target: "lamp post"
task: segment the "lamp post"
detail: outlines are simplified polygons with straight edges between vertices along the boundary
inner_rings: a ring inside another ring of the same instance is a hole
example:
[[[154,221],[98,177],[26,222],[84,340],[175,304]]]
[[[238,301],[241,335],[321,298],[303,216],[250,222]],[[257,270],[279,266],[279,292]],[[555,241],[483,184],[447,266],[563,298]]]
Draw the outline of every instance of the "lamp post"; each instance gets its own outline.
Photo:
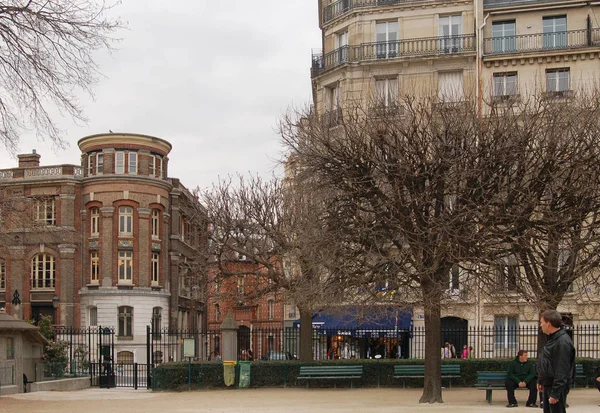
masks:
[[[20,308],[21,303],[20,296],[18,290],[15,290],[13,294],[13,297],[11,302],[12,306],[13,304],[14,312],[18,312]]]
[[[58,321],[58,310],[60,301],[59,297],[55,295],[52,299],[52,303],[54,310],[54,323],[55,325],[60,324],[56,321]]]

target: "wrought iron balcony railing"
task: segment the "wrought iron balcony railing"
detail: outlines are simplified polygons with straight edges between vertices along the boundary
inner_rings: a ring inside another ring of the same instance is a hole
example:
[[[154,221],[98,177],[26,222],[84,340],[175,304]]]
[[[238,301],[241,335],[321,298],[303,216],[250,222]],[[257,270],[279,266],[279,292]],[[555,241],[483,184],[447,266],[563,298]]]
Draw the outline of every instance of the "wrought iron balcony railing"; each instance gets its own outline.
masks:
[[[476,45],[474,33],[469,35],[433,37],[401,40],[396,41],[364,43],[357,46],[343,46],[325,54],[318,53],[312,55],[312,75],[316,76],[341,65],[351,62],[392,59],[414,56],[437,56],[457,54],[475,51]]]
[[[490,55],[509,54],[518,53],[582,48],[596,46],[600,46],[600,29],[595,28],[590,30],[586,29],[549,33],[540,33],[500,37],[484,38],[484,55]]]
[[[403,3],[423,1],[431,1],[429,0],[338,0],[328,5],[323,8],[323,23],[326,23],[338,17],[355,9],[384,6],[394,5]]]
[[[527,6],[540,4],[553,3],[560,2],[564,4],[565,0],[484,0],[483,3],[484,9],[501,8],[511,7],[518,6]]]

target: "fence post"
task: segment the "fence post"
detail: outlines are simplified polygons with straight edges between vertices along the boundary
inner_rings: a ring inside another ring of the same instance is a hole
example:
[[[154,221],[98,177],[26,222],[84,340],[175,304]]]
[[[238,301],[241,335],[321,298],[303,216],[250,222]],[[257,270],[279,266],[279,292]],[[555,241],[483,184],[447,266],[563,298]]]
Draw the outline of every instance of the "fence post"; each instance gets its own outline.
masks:
[[[146,388],[150,388],[151,384],[151,362],[153,366],[153,360],[150,358],[154,356],[153,355],[152,356],[150,347],[151,345],[151,332],[150,327],[151,326],[147,325],[146,338],[146,349],[147,365],[146,376],[147,383]]]
[[[138,363],[134,363],[133,379],[134,383],[134,389],[138,390]]]

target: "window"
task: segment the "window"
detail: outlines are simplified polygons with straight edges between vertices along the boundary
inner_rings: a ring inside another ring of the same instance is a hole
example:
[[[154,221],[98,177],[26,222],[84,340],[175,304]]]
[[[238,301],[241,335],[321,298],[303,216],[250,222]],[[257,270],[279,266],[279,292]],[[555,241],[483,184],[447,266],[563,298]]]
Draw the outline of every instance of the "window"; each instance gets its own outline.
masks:
[[[462,33],[462,16],[458,15],[454,15],[450,16],[439,17],[439,27],[438,31],[440,38],[440,51],[447,53],[455,53],[459,51],[461,46],[461,40],[460,36]]]
[[[269,320],[273,320],[274,318],[274,300],[270,299],[272,300],[268,300],[268,318]]]
[[[118,174],[123,174],[125,171],[125,153],[123,152],[115,152],[115,173]]]
[[[96,326],[98,325],[97,320],[97,307],[93,306],[90,306],[88,309],[88,316],[89,326]]]
[[[0,260],[0,290],[5,290],[6,288],[6,265],[4,260]]]
[[[88,176],[93,175],[94,169],[94,162],[95,154],[88,154]]]
[[[517,349],[518,337],[517,320],[517,316],[495,316],[495,349]]]
[[[338,83],[334,87],[325,87],[325,106],[326,110],[325,117],[325,122],[328,127],[332,127],[337,125],[341,121],[340,102],[340,88]]]
[[[152,331],[153,335],[155,335],[160,334],[161,324],[162,313],[162,309],[159,307],[155,307],[153,308],[152,317]]]
[[[220,321],[221,317],[220,306],[219,304],[215,304],[214,309],[215,307],[215,321]]]
[[[55,288],[55,260],[53,256],[43,253],[44,254],[39,254],[33,257],[31,265],[31,288],[34,289]]]
[[[438,97],[441,102],[459,102],[463,100],[463,72],[440,72],[438,78]]]
[[[14,346],[14,338],[12,337],[8,337],[6,338],[7,346],[7,350],[6,359],[9,360],[13,360],[15,359]]]
[[[133,152],[129,152],[128,155],[128,173],[131,174],[137,174],[137,165],[138,165],[137,161],[138,157],[137,158],[137,153]]]
[[[151,263],[152,269],[151,268],[152,273],[152,277],[151,281],[152,285],[159,285],[159,254],[157,253],[152,253]]]
[[[133,332],[132,328],[133,322],[133,308],[128,306],[122,306],[118,308],[118,337],[133,337]]]
[[[131,207],[123,206],[119,208],[119,236],[131,236],[133,233],[133,208]]]
[[[244,295],[245,289],[245,285],[244,287],[245,281],[244,276],[238,276],[237,281],[237,290],[239,295]]]
[[[452,267],[449,274],[448,281],[446,285],[446,289],[452,291],[459,290],[460,288],[460,266],[456,264],[452,266]]]
[[[494,98],[505,98],[517,95],[517,72],[511,72],[509,73],[494,73],[493,80],[493,94]]]
[[[499,291],[515,291],[517,286],[517,279],[519,271],[519,267],[515,265],[509,264],[503,264],[498,267],[497,272],[497,279],[496,284]]]
[[[90,254],[90,283],[93,284],[98,284],[99,282],[99,255],[98,251],[92,251]]]
[[[160,211],[157,209],[153,209],[152,212],[151,225],[152,231],[151,235],[153,239],[159,239],[160,237]]]
[[[93,236],[98,236],[99,234],[99,220],[100,216],[98,207],[94,207],[90,209],[90,235]]]
[[[119,251],[118,256],[119,256],[118,265],[118,273],[119,283],[132,283],[133,261],[133,255],[132,251]]]
[[[129,351],[121,351],[117,353],[117,364],[133,364],[134,362],[134,356],[133,352]]]
[[[398,90],[398,78],[387,78],[385,79],[376,79],[375,84],[375,103],[376,107],[385,107],[383,108],[393,107],[397,105]]]
[[[492,24],[492,53],[507,53],[516,51],[516,23],[515,19],[510,21],[494,22]]]
[[[335,50],[337,50],[337,55],[334,57],[337,58],[336,64],[346,62],[348,59],[348,49],[349,51],[348,42],[348,31],[344,31],[344,32],[336,34],[334,38],[335,40]]]
[[[567,21],[566,16],[543,17],[543,45],[544,49],[548,49],[563,48],[567,46]]]
[[[570,68],[560,68],[558,69],[546,69],[546,87],[547,93],[553,95],[562,96],[566,95],[570,88]]]
[[[151,155],[149,161],[149,175],[151,176],[155,176],[159,178],[162,178],[162,157],[161,157],[157,155]]]
[[[390,22],[376,22],[376,54],[377,58],[393,58],[398,56],[399,34],[399,26],[397,21]]]
[[[55,198],[38,198],[35,200],[34,213],[34,220],[39,224],[48,226],[52,226],[56,224],[56,219]]]
[[[102,153],[98,153],[96,156],[96,173],[98,174],[102,174],[103,172],[103,155]]]

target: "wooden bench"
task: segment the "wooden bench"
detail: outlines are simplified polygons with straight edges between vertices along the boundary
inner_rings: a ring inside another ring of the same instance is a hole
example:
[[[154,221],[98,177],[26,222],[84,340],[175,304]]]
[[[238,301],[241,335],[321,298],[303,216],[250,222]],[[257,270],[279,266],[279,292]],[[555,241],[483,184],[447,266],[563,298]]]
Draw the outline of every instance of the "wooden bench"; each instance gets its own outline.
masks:
[[[403,388],[405,388],[406,379],[419,378],[424,378],[425,372],[425,365],[407,365],[403,364],[394,366],[393,378],[403,380]],[[442,379],[460,378],[460,365],[456,364],[441,364],[441,375]],[[449,385],[451,388],[451,380],[449,380]]]
[[[308,389],[308,384],[310,380],[333,380],[335,388],[336,380],[345,379],[350,379],[351,389],[353,386],[352,380],[362,378],[363,372],[363,365],[340,365],[330,366],[322,365],[320,366],[300,366],[300,370],[296,380],[306,380],[306,386]]]
[[[490,404],[492,404],[492,394],[493,390],[506,390],[505,382],[507,378],[507,371],[478,371],[476,385],[477,389],[482,390],[486,390],[486,400]],[[515,390],[530,390],[526,387],[522,388],[520,387],[516,387]]]

